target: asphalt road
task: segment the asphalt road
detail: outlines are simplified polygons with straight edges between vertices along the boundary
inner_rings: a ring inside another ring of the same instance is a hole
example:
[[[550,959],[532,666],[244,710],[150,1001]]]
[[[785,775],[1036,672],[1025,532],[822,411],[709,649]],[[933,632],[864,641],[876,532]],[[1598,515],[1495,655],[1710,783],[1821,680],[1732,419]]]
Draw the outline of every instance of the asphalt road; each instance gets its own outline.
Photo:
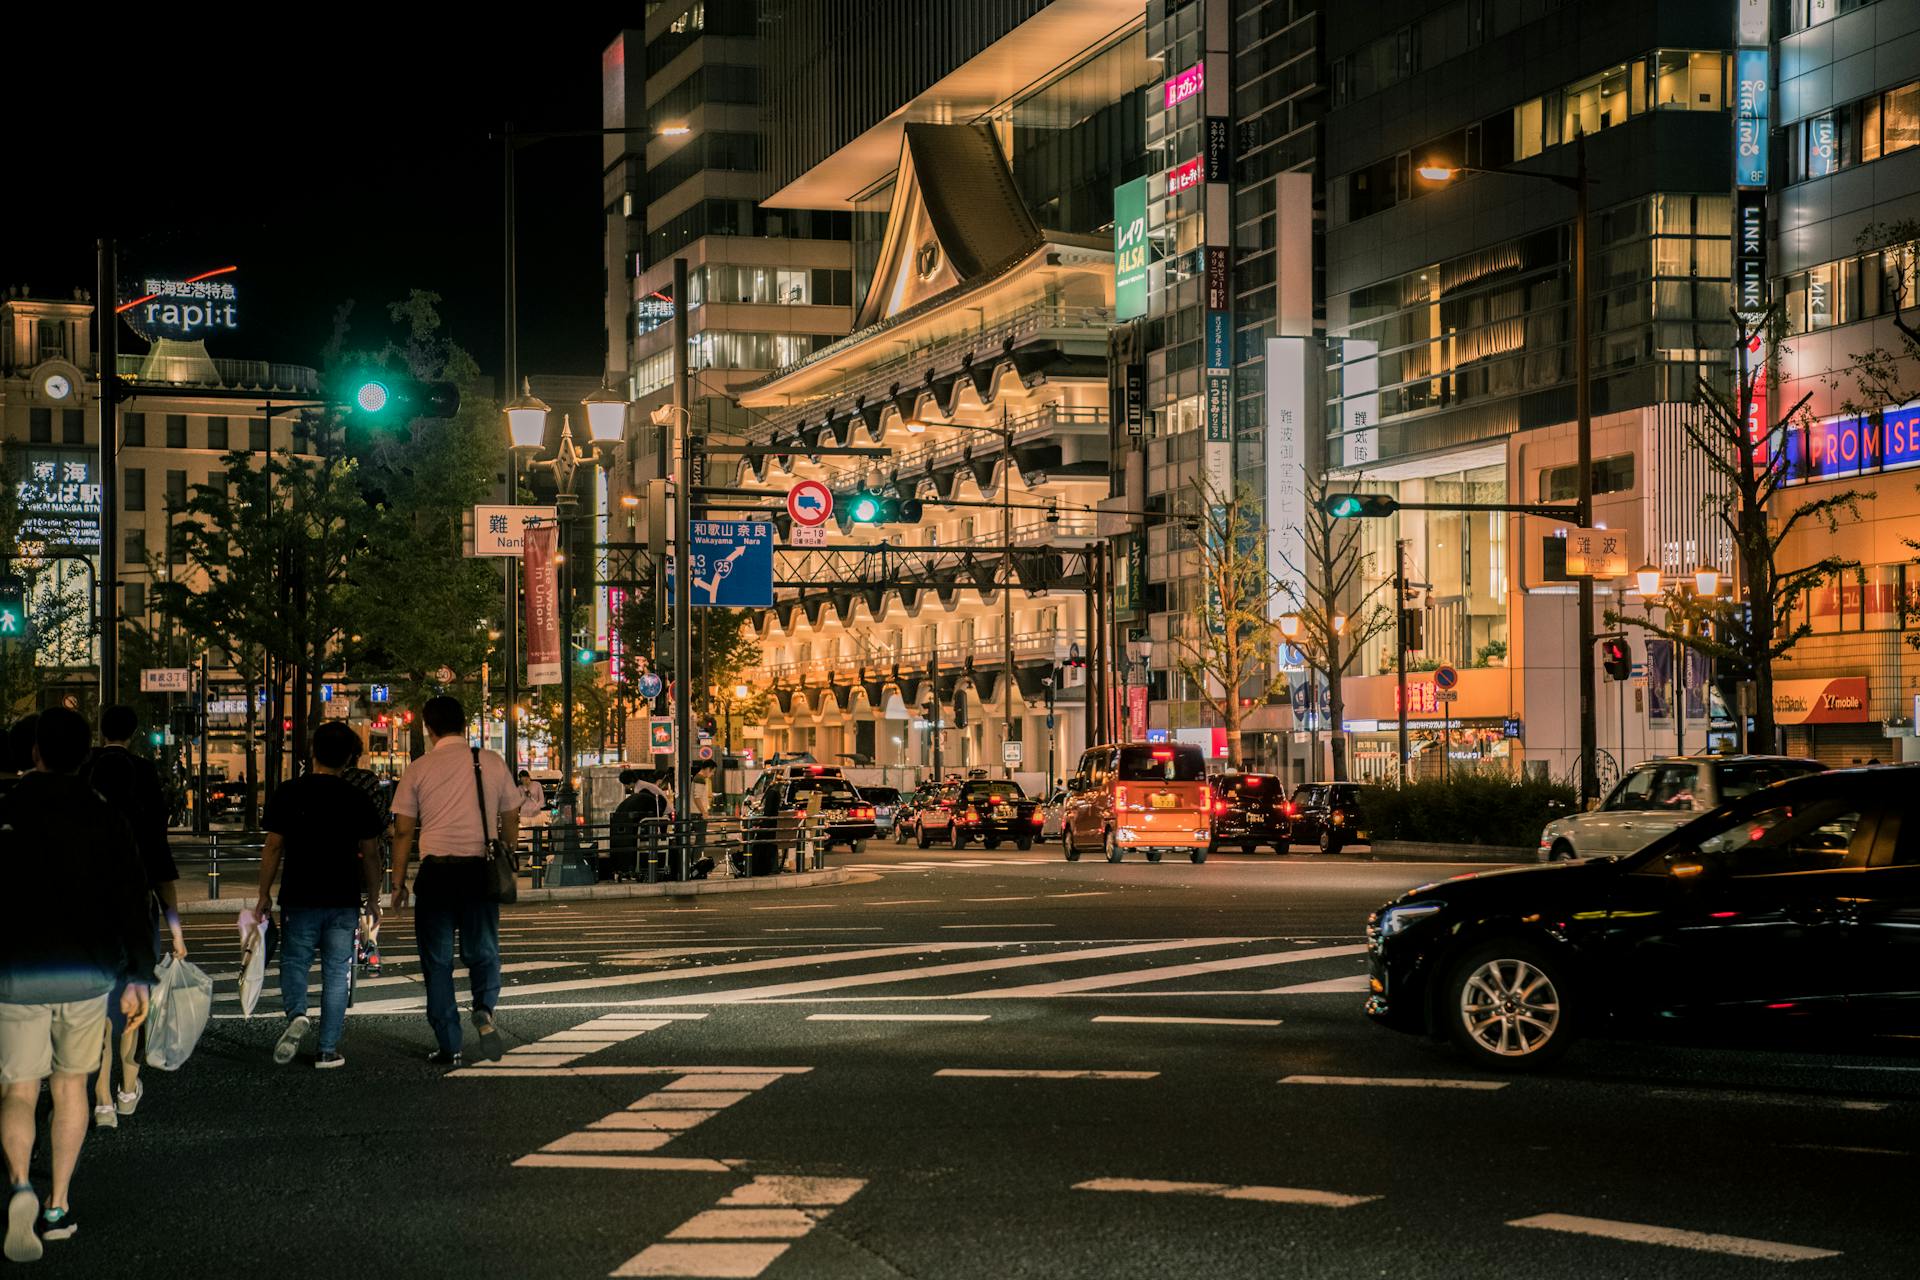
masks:
[[[33,1268],[44,1276],[311,1276],[1224,1277],[1721,1277],[1777,1272],[1854,1277],[1911,1275],[1920,1061],[1586,1042],[1546,1078],[1481,1076],[1444,1048],[1372,1027],[1361,1015],[1364,913],[1402,888],[1470,867],[1224,856],[1205,864],[1065,862],[1049,852],[927,853],[877,844],[854,858],[855,882],[821,890],[517,907],[505,913],[507,1061],[445,1073],[420,1061],[430,1046],[406,917],[388,921],[382,977],[359,985],[340,1072],[271,1065],[276,985],[251,1021],[237,1016],[233,922],[192,919],[195,958],[221,978],[216,1020],[187,1068],[151,1080],[138,1114],[89,1137],[73,1200],[82,1231]]]

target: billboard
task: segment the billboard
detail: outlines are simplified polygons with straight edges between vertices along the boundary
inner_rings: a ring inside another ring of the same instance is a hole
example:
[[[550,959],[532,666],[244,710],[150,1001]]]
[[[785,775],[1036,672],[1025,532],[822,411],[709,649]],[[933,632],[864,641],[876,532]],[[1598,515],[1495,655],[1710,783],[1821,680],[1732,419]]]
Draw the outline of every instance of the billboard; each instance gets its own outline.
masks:
[[[557,525],[527,526],[523,538],[523,564],[526,608],[525,627],[526,682],[529,687],[561,683],[563,662],[560,607],[557,574],[559,533]]]
[[[1148,290],[1147,191],[1148,180],[1143,177],[1116,187],[1114,195],[1114,232],[1116,316],[1121,322],[1146,315]]]
[[[138,335],[150,342],[163,339],[201,340],[217,333],[230,333],[238,327],[237,290],[231,281],[213,278],[233,273],[237,268],[229,266],[182,279],[157,277],[144,279],[140,296],[116,308]]]
[[[1741,49],[1736,52],[1735,109],[1735,183],[1736,187],[1764,189],[1768,186],[1768,160],[1770,55],[1766,48]]]
[[[17,482],[21,541],[44,544],[49,551],[97,553],[100,540],[100,486],[96,478],[97,455],[87,450],[25,449],[24,464]]]

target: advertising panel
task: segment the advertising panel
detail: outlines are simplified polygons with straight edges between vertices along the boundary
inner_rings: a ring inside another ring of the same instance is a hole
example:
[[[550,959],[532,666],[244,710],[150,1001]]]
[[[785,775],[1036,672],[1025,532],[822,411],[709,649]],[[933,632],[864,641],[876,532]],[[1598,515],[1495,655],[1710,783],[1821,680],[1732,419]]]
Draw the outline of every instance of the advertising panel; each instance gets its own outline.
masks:
[[[525,646],[528,687],[561,683],[563,659],[557,569],[559,531],[557,525],[527,526],[523,540],[523,567],[526,601]]]
[[[1770,54],[1766,48],[1737,50],[1736,56],[1735,109],[1735,186],[1765,190],[1768,184],[1768,141],[1770,110]]]
[[[1117,187],[1114,194],[1114,239],[1116,315],[1122,321],[1138,318],[1146,314],[1148,288],[1147,179],[1143,177]]]

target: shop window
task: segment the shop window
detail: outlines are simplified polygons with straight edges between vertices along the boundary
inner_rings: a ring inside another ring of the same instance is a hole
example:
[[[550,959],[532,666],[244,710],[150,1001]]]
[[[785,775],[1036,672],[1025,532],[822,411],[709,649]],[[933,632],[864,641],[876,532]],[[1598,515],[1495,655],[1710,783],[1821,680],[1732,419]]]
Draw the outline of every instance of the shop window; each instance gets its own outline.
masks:
[[[1592,488],[1595,495],[1629,491],[1634,487],[1634,455],[1627,453],[1595,460],[1592,467]],[[1540,474],[1540,502],[1570,501],[1575,500],[1577,488],[1577,465],[1568,465],[1543,470]]]

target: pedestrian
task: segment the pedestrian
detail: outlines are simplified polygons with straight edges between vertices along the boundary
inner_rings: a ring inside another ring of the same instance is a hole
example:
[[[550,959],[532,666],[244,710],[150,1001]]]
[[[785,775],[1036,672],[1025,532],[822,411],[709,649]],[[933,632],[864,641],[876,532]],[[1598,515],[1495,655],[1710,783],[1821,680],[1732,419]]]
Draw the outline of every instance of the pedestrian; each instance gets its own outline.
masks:
[[[315,1068],[330,1069],[345,1065],[338,1048],[345,1020],[349,978],[363,895],[378,918],[382,873],[377,844],[383,823],[376,807],[363,790],[341,776],[362,749],[357,733],[340,721],[328,721],[312,734],[313,771],[282,784],[267,801],[263,822],[267,832],[256,912],[264,918],[271,912],[273,879],[285,867],[279,898],[281,913],[281,996],[287,1023],[273,1050],[274,1061],[283,1066],[295,1058],[309,1028],[307,987],[316,950],[322,965],[322,1007]]]
[[[0,796],[7,794],[20,779],[33,771],[33,748],[35,728],[38,721],[38,713],[30,713],[16,720],[7,730],[0,753]]]
[[[392,803],[395,819],[392,908],[404,911],[407,901],[406,872],[417,845],[422,863],[415,888],[415,931],[427,996],[427,1015],[438,1044],[427,1060],[443,1067],[462,1063],[462,1035],[452,969],[456,937],[468,973],[478,1057],[495,1061],[504,1054],[492,1013],[500,990],[498,906],[489,893],[488,841],[496,837],[511,848],[516,840],[522,796],[502,757],[466,741],[466,712],[457,699],[443,695],[427,700],[421,718],[433,745],[403,772]]]
[[[84,716],[63,707],[42,711],[35,726],[35,769],[0,800],[0,1003],[0,1133],[10,1185],[4,1255],[12,1261],[33,1261],[42,1255],[42,1240],[64,1240],[78,1231],[69,1188],[88,1125],[87,1077],[98,1061],[110,993],[119,987],[119,1008],[129,1026],[143,1023],[156,960],[147,882],[135,841],[124,819],[79,776],[92,735]],[[43,1079],[52,1092],[51,1186],[44,1211],[28,1178],[38,1095]]]
[[[548,816],[546,810],[546,797],[543,785],[525,769],[520,769],[517,780],[520,797],[520,824],[523,828],[546,824]]]
[[[620,772],[619,781],[627,790],[627,794],[609,817],[609,864],[614,877],[631,877],[638,873],[639,848],[644,841],[650,848],[656,847],[661,831],[659,820],[668,815],[670,802],[666,792],[646,779],[642,770],[628,769]]]
[[[140,854],[152,898],[156,954],[160,951],[159,928],[163,920],[170,933],[174,959],[185,960],[187,952],[178,909],[177,886],[178,872],[169,848],[167,800],[154,763],[132,753],[130,745],[140,726],[136,711],[128,705],[109,706],[100,716],[101,745],[92,752],[81,775],[127,821]],[[120,1116],[133,1116],[145,1092],[141,1074],[141,1031],[126,1026],[118,1014],[118,992],[114,992],[107,1003],[111,1031],[104,1036],[95,1091],[94,1122],[97,1127],[117,1128]],[[113,1063],[118,1060],[122,1085],[117,1091],[112,1088]]]
[[[370,976],[379,976],[381,969],[379,949],[379,902],[384,893],[384,879],[390,852],[389,828],[391,823],[392,782],[362,765],[363,753],[359,751],[341,774],[342,778],[362,791],[374,805],[378,814],[381,834],[377,843],[376,860],[379,867],[381,891],[372,896],[360,917],[355,959],[357,963],[364,963]]]

